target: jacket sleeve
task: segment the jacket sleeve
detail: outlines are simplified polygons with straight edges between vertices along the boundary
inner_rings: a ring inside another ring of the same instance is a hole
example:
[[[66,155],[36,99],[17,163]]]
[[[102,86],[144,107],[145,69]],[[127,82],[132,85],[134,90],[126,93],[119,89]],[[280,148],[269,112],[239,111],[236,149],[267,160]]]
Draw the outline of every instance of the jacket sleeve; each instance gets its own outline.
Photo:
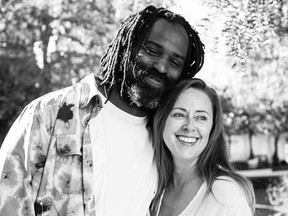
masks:
[[[13,124],[4,141],[0,150],[0,215],[18,216],[27,215],[36,215],[34,209],[34,204],[37,194],[38,189],[46,159],[47,147],[49,143],[49,134],[43,120],[43,113],[41,114],[40,102],[34,101],[25,108]]]

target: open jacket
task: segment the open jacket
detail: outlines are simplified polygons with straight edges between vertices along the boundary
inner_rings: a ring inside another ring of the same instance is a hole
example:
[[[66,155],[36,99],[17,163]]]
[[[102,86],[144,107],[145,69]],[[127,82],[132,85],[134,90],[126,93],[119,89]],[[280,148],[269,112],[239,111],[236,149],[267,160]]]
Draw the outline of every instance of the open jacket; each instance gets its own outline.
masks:
[[[40,215],[59,216],[65,215],[90,216],[95,215],[95,206],[93,188],[93,167],[91,142],[88,123],[91,117],[98,114],[102,107],[102,102],[99,96],[96,81],[94,75],[89,75],[76,85],[47,94],[35,100],[28,105],[14,123],[2,145],[0,152],[0,216],[30,215]]]

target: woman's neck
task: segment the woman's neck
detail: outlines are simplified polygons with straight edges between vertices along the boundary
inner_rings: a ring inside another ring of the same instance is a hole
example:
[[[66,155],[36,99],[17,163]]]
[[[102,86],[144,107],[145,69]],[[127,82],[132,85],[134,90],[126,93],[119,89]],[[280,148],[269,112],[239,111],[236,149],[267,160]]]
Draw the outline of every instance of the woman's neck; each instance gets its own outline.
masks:
[[[194,161],[189,161],[177,160],[176,157],[173,161],[173,167],[174,165],[173,174],[173,184],[177,185],[180,184],[187,182],[192,178],[194,178],[200,176],[199,172],[198,171],[196,160]]]
[[[195,184],[199,186],[199,185],[201,186],[203,182],[203,178],[200,175],[196,166],[188,166],[184,167],[174,167],[173,179],[170,185],[175,189],[185,187],[188,185],[192,184],[191,183],[195,185]]]
[[[181,168],[183,169],[178,169],[174,170],[173,179],[165,190],[159,214],[159,216],[170,215],[179,215],[189,204],[193,200],[200,188],[204,181],[198,173],[197,173],[195,168],[187,172],[184,171],[188,169]]]

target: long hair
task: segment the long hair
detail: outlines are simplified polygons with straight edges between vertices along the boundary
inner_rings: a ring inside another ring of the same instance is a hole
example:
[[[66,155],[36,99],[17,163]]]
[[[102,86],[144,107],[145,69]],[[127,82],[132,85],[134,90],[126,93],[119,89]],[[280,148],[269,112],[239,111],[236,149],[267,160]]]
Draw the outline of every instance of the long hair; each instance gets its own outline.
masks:
[[[173,159],[169,150],[166,146],[163,139],[163,133],[167,118],[173,108],[176,101],[182,92],[189,88],[193,88],[202,91],[208,96],[211,101],[213,109],[213,124],[208,143],[200,155],[197,161],[197,168],[201,176],[207,184],[208,188],[207,194],[211,192],[213,193],[212,188],[213,183],[218,176],[228,176],[235,180],[242,188],[253,213],[255,211],[255,197],[253,187],[250,181],[246,178],[236,173],[232,165],[229,161],[227,144],[224,136],[224,132],[222,120],[222,110],[219,97],[214,89],[210,87],[203,81],[197,78],[183,80],[172,89],[168,93],[158,108],[154,116],[153,123],[153,134],[152,132],[153,145],[155,152],[155,156],[158,173],[158,189],[154,198],[150,206],[150,211],[151,215],[155,215],[160,201],[161,195],[172,179],[173,173]]]
[[[123,86],[125,82],[126,72],[129,66],[130,61],[135,61],[132,54],[134,49],[138,51],[141,45],[149,33],[153,25],[158,18],[162,18],[172,23],[177,23],[184,27],[189,38],[189,45],[181,79],[182,78],[191,78],[202,68],[204,61],[204,46],[201,41],[196,30],[192,28],[188,22],[181,16],[161,7],[159,9],[151,5],[141,11],[128,17],[122,24],[116,36],[101,59],[101,66],[104,68],[100,75],[102,79],[102,84],[109,83],[109,89],[115,84],[115,75],[117,75],[117,79],[122,79],[121,88],[121,95],[123,90]]]

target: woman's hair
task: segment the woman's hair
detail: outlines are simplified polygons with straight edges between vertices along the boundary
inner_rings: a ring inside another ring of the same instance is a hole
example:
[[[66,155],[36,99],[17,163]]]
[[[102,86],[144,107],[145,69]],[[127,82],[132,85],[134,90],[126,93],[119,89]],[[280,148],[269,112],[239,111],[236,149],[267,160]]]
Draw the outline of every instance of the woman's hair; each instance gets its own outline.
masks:
[[[161,195],[164,189],[166,188],[173,177],[173,159],[169,150],[166,146],[163,139],[163,133],[167,118],[174,106],[176,101],[182,92],[189,88],[200,90],[208,96],[211,101],[213,109],[213,125],[210,134],[209,140],[205,148],[199,156],[197,163],[198,172],[208,185],[208,189],[207,193],[212,192],[212,185],[216,178],[220,176],[228,176],[232,178],[242,187],[252,211],[254,212],[255,198],[253,187],[250,181],[236,173],[232,165],[229,161],[228,154],[228,150],[224,134],[222,119],[222,110],[219,97],[214,89],[210,87],[203,81],[197,78],[187,79],[182,81],[170,90],[158,108],[154,116],[152,137],[159,180],[158,181],[158,189],[154,198],[150,206],[150,211],[151,215],[155,215],[157,208],[159,204]]]
[[[156,8],[151,5],[141,11],[128,17],[122,24],[116,36],[101,59],[101,66],[104,68],[100,75],[102,79],[102,83],[109,83],[110,87],[111,88],[115,82],[115,77],[122,80],[121,87],[121,92],[122,92],[126,74],[130,61],[134,61],[133,50],[138,50],[143,43],[150,32],[153,25],[157,19],[162,18],[173,24],[178,24],[184,27],[189,38],[189,44],[186,59],[183,70],[182,79],[187,78],[191,78],[202,68],[204,61],[204,47],[197,33],[183,17],[164,8]]]

